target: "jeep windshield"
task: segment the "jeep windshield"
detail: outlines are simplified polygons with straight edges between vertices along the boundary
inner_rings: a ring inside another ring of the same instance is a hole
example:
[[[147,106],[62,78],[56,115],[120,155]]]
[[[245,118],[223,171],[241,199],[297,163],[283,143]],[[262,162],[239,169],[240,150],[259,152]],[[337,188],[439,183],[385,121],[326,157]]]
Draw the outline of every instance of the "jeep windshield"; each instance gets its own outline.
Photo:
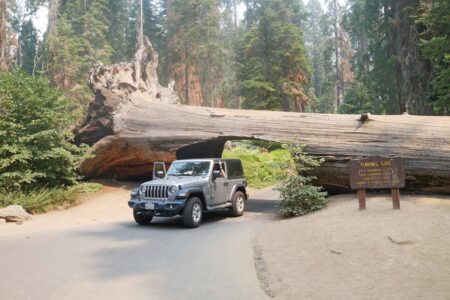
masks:
[[[172,176],[207,176],[209,171],[210,166],[210,162],[200,161],[179,162],[181,161],[177,162],[173,162],[168,171],[167,175]]]

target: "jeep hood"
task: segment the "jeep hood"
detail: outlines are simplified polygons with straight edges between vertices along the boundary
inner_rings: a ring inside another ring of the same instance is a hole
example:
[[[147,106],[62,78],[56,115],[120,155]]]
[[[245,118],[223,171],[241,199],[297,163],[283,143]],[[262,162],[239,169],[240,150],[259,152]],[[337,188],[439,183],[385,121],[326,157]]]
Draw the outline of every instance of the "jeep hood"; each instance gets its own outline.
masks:
[[[166,178],[149,181],[142,183],[145,185],[173,185],[180,186],[180,184],[182,188],[186,188],[196,186],[200,186],[206,184],[208,181],[208,177],[196,176],[167,176]]]

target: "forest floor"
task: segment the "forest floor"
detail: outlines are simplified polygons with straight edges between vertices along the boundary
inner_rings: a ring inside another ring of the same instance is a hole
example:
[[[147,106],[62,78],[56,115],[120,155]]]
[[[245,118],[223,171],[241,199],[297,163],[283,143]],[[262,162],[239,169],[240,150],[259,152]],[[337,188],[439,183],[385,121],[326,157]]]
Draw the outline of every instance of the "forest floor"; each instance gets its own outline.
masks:
[[[267,224],[264,230],[260,230],[254,243],[261,262],[260,275],[268,294],[278,299],[450,299],[450,197],[430,196],[401,196],[401,210],[393,210],[390,196],[370,196],[367,202],[367,210],[358,212],[356,195],[340,195],[330,197],[330,203],[325,209],[300,217],[282,220],[276,223]]]

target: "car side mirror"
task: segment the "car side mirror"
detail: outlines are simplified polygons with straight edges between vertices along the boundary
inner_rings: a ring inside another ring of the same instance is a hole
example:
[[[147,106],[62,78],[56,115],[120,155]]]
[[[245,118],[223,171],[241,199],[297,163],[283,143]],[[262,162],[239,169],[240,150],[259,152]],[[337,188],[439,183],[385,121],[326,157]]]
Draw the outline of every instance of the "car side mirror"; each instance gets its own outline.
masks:
[[[155,162],[153,166],[153,179],[159,178],[161,179],[165,177],[166,176],[166,172],[165,163],[163,162]]]
[[[214,170],[212,176],[213,174],[212,179],[214,180],[221,177],[221,171],[219,170]]]

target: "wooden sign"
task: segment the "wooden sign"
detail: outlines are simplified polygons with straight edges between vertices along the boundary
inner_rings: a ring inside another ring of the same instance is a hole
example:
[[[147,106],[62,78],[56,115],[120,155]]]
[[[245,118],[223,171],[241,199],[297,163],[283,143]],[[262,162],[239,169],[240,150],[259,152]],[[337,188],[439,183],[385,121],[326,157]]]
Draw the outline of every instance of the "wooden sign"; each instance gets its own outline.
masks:
[[[350,170],[350,185],[352,189],[381,188],[401,188],[405,186],[404,164],[402,158],[393,158],[376,156],[358,160],[351,160],[349,164]]]
[[[399,188],[405,187],[405,182],[404,163],[402,158],[374,156],[359,160],[353,160],[349,162],[350,176],[350,185],[352,189],[357,189],[360,209],[365,209],[365,188],[371,188],[375,189],[380,188],[391,188],[394,209],[400,209],[399,196]]]

